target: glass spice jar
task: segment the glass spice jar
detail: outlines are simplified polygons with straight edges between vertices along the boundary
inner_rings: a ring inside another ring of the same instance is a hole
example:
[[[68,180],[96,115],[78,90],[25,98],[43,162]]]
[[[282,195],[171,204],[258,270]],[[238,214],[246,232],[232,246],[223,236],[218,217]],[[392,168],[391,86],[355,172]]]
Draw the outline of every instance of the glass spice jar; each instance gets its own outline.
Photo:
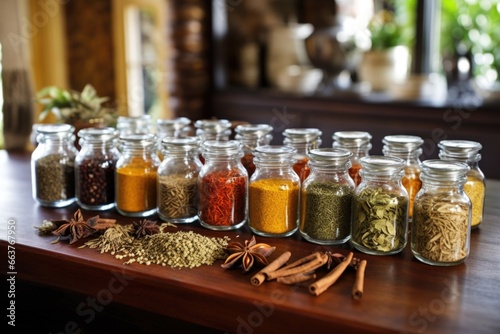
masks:
[[[426,264],[444,266],[455,265],[464,262],[469,253],[470,245],[470,230],[472,206],[470,201],[463,188],[467,178],[466,174],[469,169],[466,163],[433,159],[424,161],[422,165],[422,171],[421,178],[423,182],[423,187],[415,199],[414,216],[411,235],[411,250],[415,257]]]
[[[361,176],[359,172],[362,167],[360,159],[364,157],[369,156],[369,152],[372,147],[371,142],[372,136],[368,132],[358,131],[338,131],[333,134],[333,148],[340,148],[349,150],[354,154],[351,158],[351,165],[349,172],[357,187],[361,182]]]
[[[470,199],[472,203],[472,209],[471,228],[474,229],[480,226],[483,221],[485,194],[485,177],[479,166],[479,162],[481,159],[481,154],[477,153],[482,149],[482,145],[478,142],[462,140],[444,140],[439,142],[438,146],[440,149],[439,158],[443,160],[456,161],[466,163],[469,167],[467,174],[467,180],[464,186],[464,191]]]
[[[196,129],[196,135],[200,137],[201,143],[207,140],[229,140],[232,133],[231,128],[232,124],[230,121],[223,119],[207,119],[203,120],[197,120],[194,125]]]
[[[423,184],[419,178],[421,170],[421,162],[419,157],[422,153],[421,147],[424,142],[423,139],[417,136],[405,135],[390,135],[383,138],[383,154],[386,156],[394,156],[405,160],[404,175],[402,179],[402,183],[408,193],[409,199],[409,208],[408,215],[411,222],[413,215],[414,199]]]
[[[253,153],[256,147],[270,144],[273,137],[271,133],[273,131],[273,127],[267,124],[247,124],[243,125],[238,125],[235,129],[236,134],[235,139],[239,141],[243,144],[243,152],[242,163],[248,173],[249,179],[255,171],[255,165],[253,161],[254,157]]]
[[[162,143],[164,158],[158,169],[157,188],[157,194],[158,214],[161,219],[173,223],[191,223],[197,219],[198,201],[198,176],[201,169],[202,165],[198,157],[199,151],[199,137],[190,137],[176,138],[168,137],[163,139]]]
[[[273,145],[258,146],[254,151],[255,156],[254,161],[257,169],[250,179],[249,194],[249,227],[255,234],[268,237],[286,237],[292,235],[298,229],[299,213],[300,178],[292,167],[295,160],[293,157],[296,151],[292,146]]]
[[[119,130],[120,136],[123,136],[135,134],[149,134],[151,131],[151,116],[146,114],[141,116],[119,116],[117,120],[117,129]]]
[[[294,158],[293,170],[298,174],[301,182],[302,182],[306,179],[310,172],[310,167],[306,164],[309,160],[308,154],[310,150],[320,147],[322,142],[321,137],[322,133],[319,129],[313,128],[292,128],[290,129],[286,129],[283,133],[284,139],[282,144],[292,146],[296,151]]]
[[[156,153],[157,140],[155,134],[145,134],[141,135],[131,135],[121,136],[120,139],[122,154],[116,164],[115,181],[115,205],[118,212],[124,216],[137,217],[143,217],[151,215],[156,212],[157,204],[157,171],[160,161]]]
[[[185,117],[180,117],[173,119],[158,119],[156,122],[156,131],[158,142],[158,155],[161,161],[163,160],[162,147],[162,140],[165,138],[179,138],[187,136],[191,130],[190,126],[191,120]]]
[[[352,154],[349,150],[328,148],[312,149],[309,154],[310,158],[308,163],[311,169],[311,173],[301,186],[301,193],[300,200],[301,206],[300,232],[305,239],[311,242],[324,245],[331,245],[342,244],[350,240],[351,224],[351,213],[352,201],[355,188],[354,182],[348,173]]]
[[[199,197],[198,206],[198,216],[202,226],[214,230],[230,230],[239,228],[244,225],[247,219],[248,174],[241,162],[243,154],[241,143],[235,140],[222,141],[214,140],[209,140],[202,143],[202,152],[205,162],[198,176],[198,193]]]
[[[36,126],[38,144],[31,156],[32,192],[34,200],[43,206],[50,207],[62,207],[70,205],[76,200],[75,195],[75,173],[74,160],[78,152],[74,146],[74,127],[68,124],[49,124]]]
[[[404,173],[403,169],[405,164],[404,160],[396,157],[380,156],[369,156],[359,159],[362,167],[360,171],[362,180],[355,192],[353,202],[351,241],[355,248],[367,254],[380,255],[388,255],[400,252],[405,246],[407,242],[408,218],[408,195],[401,182]]]
[[[88,210],[106,210],[114,207],[115,197],[115,167],[120,155],[117,146],[118,135],[119,133],[115,128],[87,128],[79,131],[81,149],[75,159],[76,196],[78,205],[82,208]]]

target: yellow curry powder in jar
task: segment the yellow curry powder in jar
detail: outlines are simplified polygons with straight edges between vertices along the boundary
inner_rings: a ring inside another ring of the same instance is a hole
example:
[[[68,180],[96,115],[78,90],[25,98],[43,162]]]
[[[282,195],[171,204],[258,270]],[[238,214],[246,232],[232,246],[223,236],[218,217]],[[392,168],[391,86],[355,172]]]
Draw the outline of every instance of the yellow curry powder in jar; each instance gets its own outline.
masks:
[[[479,227],[483,220],[485,195],[485,177],[479,166],[479,162],[481,159],[481,154],[477,153],[483,148],[481,144],[477,142],[464,140],[443,140],[437,145],[440,149],[439,157],[441,160],[456,161],[466,163],[469,167],[467,174],[467,180],[464,186],[464,191],[470,199],[472,204],[472,209],[471,228],[473,229]]]
[[[136,217],[142,217],[151,215],[156,212],[157,204],[157,171],[160,161],[156,153],[157,140],[155,135],[151,134],[143,135],[127,135],[120,138],[122,154],[116,165],[115,182],[115,194],[116,208],[119,213],[125,216]]]
[[[271,145],[265,145],[256,148],[254,152],[255,156],[254,160],[256,169],[250,180],[249,193],[249,227],[255,234],[270,237],[286,237],[292,235],[298,229],[299,209],[300,179],[292,167],[294,161],[293,156],[297,150],[289,146]]]

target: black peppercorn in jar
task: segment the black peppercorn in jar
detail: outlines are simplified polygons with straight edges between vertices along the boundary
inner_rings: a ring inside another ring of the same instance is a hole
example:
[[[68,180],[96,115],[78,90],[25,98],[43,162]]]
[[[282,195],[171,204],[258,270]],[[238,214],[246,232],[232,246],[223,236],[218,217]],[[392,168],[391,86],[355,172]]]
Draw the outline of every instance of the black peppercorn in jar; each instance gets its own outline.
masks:
[[[112,208],[115,200],[114,196],[115,186],[114,178],[115,166],[120,154],[117,148],[117,141],[119,132],[113,128],[89,128],[78,131],[80,139],[81,149],[75,159],[76,196],[79,206],[88,210],[106,210]]]
[[[32,183],[33,197],[40,205],[50,207],[63,207],[72,204],[75,200],[75,174],[74,163],[75,157],[78,152],[74,146],[73,142],[74,138],[74,127],[68,124],[48,124],[36,126],[38,147],[32,152],[31,161]]]

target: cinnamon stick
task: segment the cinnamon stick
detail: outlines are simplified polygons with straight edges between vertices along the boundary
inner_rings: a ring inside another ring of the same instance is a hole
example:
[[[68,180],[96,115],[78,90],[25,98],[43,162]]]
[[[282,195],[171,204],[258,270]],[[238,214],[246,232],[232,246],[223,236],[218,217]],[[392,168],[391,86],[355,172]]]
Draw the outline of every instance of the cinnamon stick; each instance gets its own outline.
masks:
[[[338,265],[326,275],[324,277],[309,285],[309,292],[312,294],[317,296],[327,290],[330,286],[334,284],[344,271],[351,262],[354,254],[350,252],[343,262]]]
[[[266,278],[269,273],[275,271],[283,266],[289,259],[291,255],[290,251],[286,251],[277,258],[272,262],[261,270],[251,278],[251,284],[255,286],[259,286],[264,282]]]
[[[287,284],[291,285],[315,279],[316,275],[315,274],[310,272],[308,273],[301,273],[303,272],[291,275],[282,277],[278,277],[277,280],[278,283]]]
[[[288,266],[285,266],[284,268],[271,272],[267,276],[267,280],[271,280],[276,279],[279,277],[283,277],[293,275],[300,273],[304,273],[309,272],[320,267],[325,264],[328,260],[328,256],[322,253],[317,252],[313,254],[315,256],[308,256],[297,261]],[[306,259],[311,259],[304,263],[302,262]],[[303,263],[304,264],[296,265],[296,263]]]
[[[363,294],[364,282],[365,267],[366,269],[367,261],[365,260],[361,260],[357,268],[355,282],[352,291],[352,297],[356,300],[362,299],[361,298]]]

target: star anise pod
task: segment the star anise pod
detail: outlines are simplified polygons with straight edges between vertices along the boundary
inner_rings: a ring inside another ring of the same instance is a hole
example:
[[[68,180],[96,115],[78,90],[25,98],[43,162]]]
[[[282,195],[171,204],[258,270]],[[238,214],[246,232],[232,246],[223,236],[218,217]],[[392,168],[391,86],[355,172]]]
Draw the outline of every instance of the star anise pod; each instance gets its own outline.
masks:
[[[345,255],[339,253],[335,253],[328,251],[324,253],[328,256],[327,267],[328,270],[336,266],[342,262],[343,262],[346,257]],[[358,259],[353,257],[351,262],[348,266],[356,269],[360,261],[359,257]]]
[[[269,264],[267,258],[276,248],[264,243],[256,243],[256,239],[253,235],[250,240],[245,240],[244,246],[239,242],[232,242],[225,248],[230,254],[226,260],[221,266],[224,268],[231,268],[241,264],[244,272],[248,272],[251,269],[255,262],[257,262],[264,266]]]
[[[148,220],[146,219],[141,220],[143,221],[135,222],[134,220],[133,224],[135,232],[134,233],[137,239],[145,236],[148,235],[152,235],[160,232],[160,226],[156,224],[158,223],[155,221]]]
[[[87,220],[84,219],[80,209],[78,209],[70,220],[52,220],[52,223],[59,227],[51,233],[60,237],[53,243],[55,243],[61,240],[65,240],[70,239],[69,243],[72,244],[78,240],[93,234],[98,231],[106,229],[115,224],[116,220],[114,219],[103,219],[98,216],[95,216]]]

